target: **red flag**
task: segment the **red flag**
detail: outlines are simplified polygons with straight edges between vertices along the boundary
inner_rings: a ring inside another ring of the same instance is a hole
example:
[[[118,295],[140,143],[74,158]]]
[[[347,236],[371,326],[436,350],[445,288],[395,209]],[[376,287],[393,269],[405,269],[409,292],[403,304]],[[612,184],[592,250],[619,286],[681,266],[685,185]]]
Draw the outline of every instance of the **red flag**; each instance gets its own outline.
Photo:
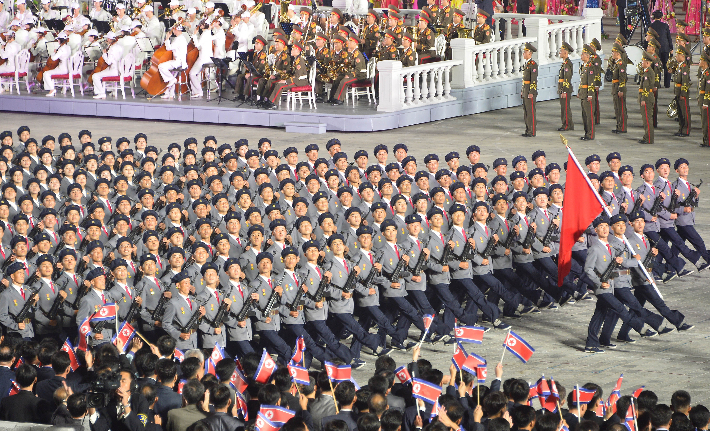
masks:
[[[452,358],[452,362],[459,371],[461,370],[468,356],[468,355],[463,347],[460,342],[457,341],[454,353]]]
[[[425,331],[428,331],[434,319],[434,315],[430,314],[427,314],[423,316],[423,322],[425,327]]]
[[[78,331],[79,332],[78,337],[78,344],[77,349],[84,351],[88,350],[87,349],[87,339],[91,330],[89,320],[87,317],[79,326]]]
[[[272,422],[278,425],[286,423],[290,419],[295,416],[295,412],[291,410],[287,409],[283,407],[271,405],[261,405],[259,412]]]
[[[606,407],[616,414],[616,403],[621,396],[620,391],[623,379],[623,374],[621,374],[617,381],[617,382],[608,399],[606,403]]]
[[[263,413],[257,412],[257,418],[255,424],[255,429],[258,431],[277,431],[280,429],[280,425],[274,423],[269,420],[265,417]]]
[[[439,386],[426,381],[420,379],[414,378],[413,381],[413,385],[412,389],[413,393],[413,397],[420,399],[429,403],[430,404],[435,404],[436,401],[441,394],[442,388]]]
[[[8,396],[10,396],[18,394],[21,390],[20,386],[13,380],[11,380],[11,386],[9,391]]]
[[[603,210],[602,206],[597,197],[591,183],[570,148],[567,147],[569,153],[567,165],[564,202],[565,211],[560,230],[560,243],[558,259],[558,285],[562,286],[565,277],[569,274],[571,267],[572,246],[593,221]]]
[[[245,377],[242,373],[239,368],[235,368],[235,370],[232,375],[230,379],[230,385],[234,386],[235,391],[239,393],[243,393],[246,388],[247,388],[248,384]]]
[[[210,357],[205,362],[205,369],[204,374],[211,374],[216,377],[215,364]]]
[[[67,338],[65,342],[61,348],[61,350],[67,352],[70,358],[72,371],[76,371],[80,366],[76,357],[76,355],[74,349],[71,344],[69,338]]]
[[[456,326],[455,329],[455,336],[458,341],[468,342],[471,343],[482,344],[485,328],[481,327],[473,326]]]
[[[183,379],[178,382],[177,392],[178,394],[182,394],[183,388],[185,384],[188,381]]]
[[[572,403],[587,404],[591,401],[594,396],[596,392],[592,389],[588,389],[581,387],[575,386],[573,392]]]
[[[241,415],[244,421],[248,421],[249,415],[248,417],[248,412],[247,403],[243,396],[240,392],[236,392],[236,403],[238,414],[242,414]]]
[[[633,399],[632,402],[629,407],[627,411],[624,423],[628,431],[636,431],[635,423],[634,419],[635,419],[634,415],[633,406]]]
[[[642,386],[635,391],[634,392],[632,396],[634,397],[632,398],[638,398],[641,393],[644,390],[645,386]]]
[[[120,329],[118,334],[113,337],[112,343],[116,346],[119,339],[122,341],[123,345],[122,349],[124,354],[128,347],[128,345],[135,335],[135,330],[128,322],[124,322],[124,323]]]
[[[403,384],[407,383],[411,383],[412,379],[412,378],[406,366],[407,365],[403,365],[401,366],[395,370],[395,374],[399,381]]]
[[[303,336],[299,336],[296,341],[296,344],[294,348],[294,354],[292,355],[291,362],[295,363],[295,364],[303,366],[304,357],[304,353],[306,349],[305,342]]]
[[[181,363],[184,359],[184,353],[180,350],[176,348],[174,350],[174,357]]]
[[[345,381],[350,381],[352,376],[351,375],[351,365],[336,365],[326,361],[324,364],[327,373],[330,380],[338,382]]]
[[[470,353],[466,359],[462,367],[464,371],[466,371],[473,375],[477,375],[476,368],[481,365],[486,365],[486,360],[479,356],[474,353]]]
[[[211,354],[211,358],[214,364],[216,364],[220,361],[225,358],[225,354],[223,349],[222,348],[219,344],[220,343],[215,343],[215,345]]]
[[[306,385],[310,385],[310,378],[307,369],[296,365],[287,364],[288,369],[292,378],[295,383]]]
[[[530,359],[535,350],[521,337],[512,331],[509,331],[506,337],[504,344],[507,349],[517,357],[524,363],[527,363]]]
[[[266,383],[270,377],[277,367],[275,363],[265,348],[262,353],[262,357],[256,372],[254,376],[254,380],[260,383]]]

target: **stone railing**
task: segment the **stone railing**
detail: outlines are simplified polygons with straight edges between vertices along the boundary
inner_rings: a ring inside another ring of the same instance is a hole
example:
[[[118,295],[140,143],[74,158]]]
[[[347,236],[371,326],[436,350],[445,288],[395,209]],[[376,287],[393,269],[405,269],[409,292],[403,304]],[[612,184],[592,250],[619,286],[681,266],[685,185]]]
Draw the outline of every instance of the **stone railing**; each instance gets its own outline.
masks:
[[[377,63],[377,69],[379,73],[379,93],[380,99],[376,110],[384,112],[393,112],[405,109],[455,100],[450,94],[451,88],[451,71],[453,67],[461,65],[464,61],[458,60],[442,61],[403,68],[401,62],[397,61],[386,60]]]
[[[525,43],[535,43],[535,38],[519,38],[479,45],[475,45],[473,39],[456,38],[452,40],[451,44],[453,60],[462,60],[462,67],[454,69],[454,75],[452,81],[453,88],[466,88],[484,83],[522,77],[521,68],[524,63],[523,54]]]

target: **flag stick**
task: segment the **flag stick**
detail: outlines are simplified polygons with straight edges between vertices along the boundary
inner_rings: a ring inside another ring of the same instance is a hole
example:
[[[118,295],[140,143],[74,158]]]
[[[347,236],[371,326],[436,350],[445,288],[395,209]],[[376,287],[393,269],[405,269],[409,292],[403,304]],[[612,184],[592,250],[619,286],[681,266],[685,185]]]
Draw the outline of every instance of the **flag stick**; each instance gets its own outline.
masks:
[[[562,413],[561,408],[559,401],[559,399],[557,399],[556,404],[557,404],[557,408],[560,415],[562,421],[564,421],[564,418]]]
[[[137,331],[135,331],[135,334],[140,338],[146,343],[150,346],[152,346],[152,344],[141,334]]]
[[[504,347],[502,356],[500,361],[501,365],[503,363],[503,359],[506,351],[507,350],[507,346],[506,342],[507,338],[510,333],[511,329],[508,329],[508,333],[507,333],[505,338],[504,341]]]
[[[429,326],[425,331],[419,342],[416,347],[419,348],[421,348],[422,345],[424,340],[426,337],[429,331]]]
[[[638,427],[636,411],[634,405],[634,399],[632,396],[631,402],[632,412],[634,421],[634,425],[635,431],[638,431]]]
[[[575,391],[577,391],[576,396],[576,401],[578,413],[581,421],[581,414],[579,398],[580,396],[579,388],[578,384],[576,385],[575,386]]]
[[[338,406],[334,396],[334,389],[332,383],[332,381],[329,376],[329,382],[334,404],[336,410],[336,414],[340,413],[339,412]]]
[[[420,400],[419,399],[415,399],[416,403],[416,406],[417,416],[421,418],[420,410],[419,408],[419,404]]]
[[[477,406],[480,405],[480,385],[478,381],[476,382],[477,394]],[[476,376],[476,381],[478,378],[476,374]]]

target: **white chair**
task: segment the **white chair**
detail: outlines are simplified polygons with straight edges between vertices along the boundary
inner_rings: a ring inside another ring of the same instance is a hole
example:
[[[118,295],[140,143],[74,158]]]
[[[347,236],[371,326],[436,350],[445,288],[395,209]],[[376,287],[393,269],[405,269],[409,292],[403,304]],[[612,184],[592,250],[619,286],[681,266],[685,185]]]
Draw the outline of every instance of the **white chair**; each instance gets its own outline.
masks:
[[[373,57],[368,62],[366,68],[367,77],[365,79],[359,80],[352,84],[349,92],[353,102],[354,107],[359,96],[367,96],[368,100],[368,104],[372,103],[376,103],[374,88],[374,79],[376,71],[376,66],[377,58]],[[348,93],[346,93],[346,99],[345,104],[348,104]]]
[[[55,85],[62,85],[62,92],[65,96],[68,87],[70,89],[72,97],[75,97],[74,86],[77,86],[80,90],[82,96],[84,95],[82,83],[82,72],[84,57],[83,51],[79,50],[69,58],[69,73],[58,75],[52,75],[52,81],[58,81]]]
[[[292,110],[296,110],[296,101],[299,101],[299,106],[303,106],[303,99],[307,100],[311,109],[318,109],[315,100],[315,93],[314,91],[317,72],[316,62],[313,62],[310,67],[308,77],[309,85],[304,86],[294,87],[288,90],[287,99],[287,109],[290,104]]]
[[[125,99],[125,83],[129,81],[132,97],[135,98],[134,85],[134,79],[135,59],[132,54],[128,54],[119,61],[118,69],[119,75],[117,76],[106,76],[102,78],[102,82],[106,83],[105,87],[106,91],[114,91],[114,97],[117,99],[119,87],[122,93],[124,101]]]
[[[19,88],[20,78],[24,78],[26,88],[29,94],[29,80],[28,76],[30,55],[29,51],[26,49],[19,52],[15,57],[15,72],[0,73],[0,86],[4,83],[10,83],[10,95],[13,91],[13,83],[15,86],[19,95],[20,93],[20,86]]]

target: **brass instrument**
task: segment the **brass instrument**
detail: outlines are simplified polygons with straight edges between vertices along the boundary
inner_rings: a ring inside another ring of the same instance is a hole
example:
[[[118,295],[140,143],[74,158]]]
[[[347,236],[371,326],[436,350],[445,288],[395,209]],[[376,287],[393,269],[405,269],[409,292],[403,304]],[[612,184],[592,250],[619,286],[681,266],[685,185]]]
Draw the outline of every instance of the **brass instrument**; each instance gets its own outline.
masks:
[[[473,28],[467,28],[463,27],[465,28],[458,28],[457,30],[458,38],[472,38],[474,30]]]
[[[667,116],[672,119],[677,117],[678,115],[678,111],[677,102],[675,98],[674,98],[668,106],[667,111]]]
[[[168,19],[172,19],[172,17],[174,13],[184,11],[185,9],[183,5],[180,5],[180,6],[174,9],[168,7],[162,14],[157,17],[159,18]]]
[[[677,66],[678,68],[678,63],[676,59],[675,58],[671,56],[667,62],[666,66],[668,73],[672,74],[675,73]]]
[[[149,5],[152,5],[153,1],[154,0],[149,0],[140,8],[134,7],[131,15],[128,16],[130,16],[132,20],[136,20],[139,15],[143,13],[144,8]]]
[[[280,2],[279,23],[284,22],[289,22],[290,20],[288,17],[288,11],[291,0],[281,0]]]
[[[267,62],[265,66],[264,73],[264,77],[268,78],[272,75],[274,66],[276,61],[276,54],[270,53],[267,56]]]
[[[251,15],[260,10],[260,9],[263,5],[263,3],[259,2],[257,4],[249,10],[250,15]]]

